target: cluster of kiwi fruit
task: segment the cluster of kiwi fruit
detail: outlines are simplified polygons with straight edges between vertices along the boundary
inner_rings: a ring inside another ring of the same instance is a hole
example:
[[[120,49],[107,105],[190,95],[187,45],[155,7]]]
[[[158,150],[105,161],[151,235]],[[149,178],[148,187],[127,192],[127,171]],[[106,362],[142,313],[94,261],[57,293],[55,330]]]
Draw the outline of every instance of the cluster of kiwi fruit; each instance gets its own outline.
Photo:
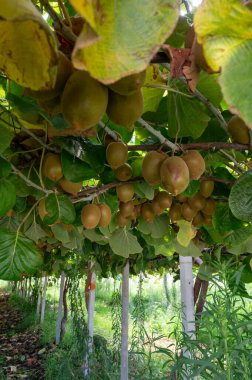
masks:
[[[154,151],[148,152],[144,158],[142,168],[142,173],[143,177],[147,183],[153,186],[160,185],[172,195],[176,196],[184,191],[188,186],[191,179],[198,180],[205,171],[205,163],[204,159],[199,152],[195,150],[192,150],[185,153],[182,157],[176,156],[168,156],[162,152]]]
[[[202,180],[200,183],[200,188],[198,192],[194,195],[190,197],[186,197],[179,195],[176,197],[174,199],[169,212],[170,220],[174,223],[182,219],[186,220],[190,222],[196,227],[203,225],[212,226],[212,217],[215,211],[216,206],[215,201],[211,196],[213,192],[214,188],[214,182],[210,180]]]
[[[37,100],[40,106],[52,116],[62,112],[64,117],[72,131],[88,131],[95,127],[106,112],[111,121],[132,131],[134,124],[143,112],[143,98],[141,88],[145,80],[146,72],[144,71],[125,77],[110,85],[106,86],[102,84],[90,76],[88,72],[73,69],[71,61],[63,53],[59,51],[59,56],[58,69],[56,81],[53,89],[45,91],[29,91],[30,95]]]
[[[111,216],[112,216],[110,207],[106,204],[104,203],[100,203],[102,204],[91,204],[85,205],[82,209],[81,214],[81,218],[83,226],[87,229],[93,229],[97,227],[102,227],[104,228],[108,226],[111,220]]]

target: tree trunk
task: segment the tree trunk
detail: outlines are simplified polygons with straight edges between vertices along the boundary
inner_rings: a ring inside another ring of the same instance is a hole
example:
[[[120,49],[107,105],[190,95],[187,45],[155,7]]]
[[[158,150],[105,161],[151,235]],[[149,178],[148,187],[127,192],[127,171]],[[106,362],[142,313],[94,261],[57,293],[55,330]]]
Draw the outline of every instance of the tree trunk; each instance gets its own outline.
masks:
[[[88,340],[87,351],[84,363],[84,377],[85,377],[89,376],[90,372],[89,364],[90,356],[92,352],[93,346],[93,336],[94,322],[95,300],[96,279],[96,275],[94,271],[93,270],[94,264],[90,263],[89,262],[89,267],[85,289],[86,301],[86,303],[88,299],[88,326],[87,324],[88,332]],[[88,290],[88,294],[87,296],[87,292]]]
[[[46,300],[47,283],[48,278],[46,275],[44,278],[44,283],[42,299],[41,308],[41,314],[40,323],[43,323],[44,321],[45,310]]]
[[[62,271],[60,279],[60,287],[59,300],[58,311],[58,315],[56,329],[56,344],[58,344],[61,340],[61,327],[62,317],[63,299],[63,294],[65,282],[65,275]]]
[[[121,335],[122,339],[121,344],[121,365],[120,380],[128,380],[128,329],[129,319],[128,315],[129,309],[129,263],[128,261],[123,270],[122,279],[122,331]]]
[[[36,316],[38,320],[40,315],[41,309],[41,298],[42,294],[41,296],[42,288],[42,279],[44,278],[40,277],[39,283],[38,296],[37,303]]]
[[[184,332],[192,339],[195,339],[195,324],[194,303],[193,282],[192,261],[192,257],[184,257],[180,255],[179,257],[180,263],[180,276],[181,292],[182,314],[182,320]],[[183,347],[183,356],[189,358],[191,357],[191,354],[187,347]],[[190,377],[190,366],[187,364],[186,369],[187,374],[184,378],[185,380]]]
[[[61,321],[61,340],[62,340],[65,333],[67,320],[68,320],[68,312],[67,299],[67,295],[69,283],[69,278],[66,278],[65,281],[63,293],[63,317]]]
[[[167,309],[170,303],[170,300],[168,288],[168,283],[167,272],[165,272],[163,276],[163,281],[165,293],[167,307]]]

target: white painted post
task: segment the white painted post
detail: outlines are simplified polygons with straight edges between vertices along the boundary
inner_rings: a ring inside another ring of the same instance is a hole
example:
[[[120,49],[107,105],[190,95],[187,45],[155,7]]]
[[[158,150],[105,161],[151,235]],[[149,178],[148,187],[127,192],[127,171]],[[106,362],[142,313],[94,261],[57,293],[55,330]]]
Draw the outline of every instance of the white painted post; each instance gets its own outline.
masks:
[[[181,293],[182,315],[182,320],[184,332],[192,339],[196,339],[195,332],[195,320],[194,305],[193,282],[192,261],[192,257],[186,257],[179,255],[180,265],[180,281]],[[190,358],[191,354],[187,347],[183,347],[183,356]],[[184,380],[188,379],[188,376],[184,376]],[[188,375],[190,370],[188,366]]]
[[[48,278],[46,275],[44,278],[44,285],[42,298],[41,309],[41,314],[40,323],[43,323],[44,321],[45,309],[46,299],[47,283]]]
[[[42,281],[42,277],[40,277],[39,284],[38,294],[37,305],[36,314],[36,318],[39,319],[41,307],[41,297]]]
[[[84,369],[83,374],[84,372],[84,377],[87,377],[90,373],[89,363],[91,352],[92,354],[93,338],[94,322],[95,300],[96,279],[96,275],[93,269],[94,265],[95,264],[91,264],[90,266],[91,276],[90,282],[88,290],[89,294],[88,299],[88,322],[87,326],[88,330],[88,341],[86,357],[85,358]]]
[[[128,380],[128,331],[129,319],[128,315],[129,309],[129,263],[128,261],[123,270],[122,279],[122,329],[121,338],[122,336],[121,343],[121,365],[120,380]]]
[[[65,281],[65,276],[64,272],[61,273],[60,282],[60,287],[59,300],[58,311],[58,315],[56,329],[56,344],[59,344],[61,339],[61,330],[62,314],[63,300],[63,296]]]

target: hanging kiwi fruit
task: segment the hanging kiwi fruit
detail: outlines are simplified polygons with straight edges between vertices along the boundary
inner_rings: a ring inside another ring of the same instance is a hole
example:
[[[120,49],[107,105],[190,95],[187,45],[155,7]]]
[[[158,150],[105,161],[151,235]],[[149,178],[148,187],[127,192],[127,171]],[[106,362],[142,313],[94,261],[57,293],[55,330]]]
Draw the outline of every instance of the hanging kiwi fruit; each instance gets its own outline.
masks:
[[[77,195],[77,194],[82,188],[82,182],[79,182],[75,183],[68,180],[64,177],[60,179],[59,184],[64,191],[72,195]]]
[[[112,169],[116,169],[120,167],[125,164],[128,158],[128,150],[127,145],[122,142],[112,142],[107,146],[106,153],[106,159],[108,163]]]
[[[203,157],[202,156],[199,152],[195,150],[191,150],[184,154],[182,158],[184,158],[183,159],[187,165],[189,170],[189,174],[191,179],[197,180],[201,177],[205,170],[205,162]]]
[[[228,131],[230,134],[232,138],[232,140],[241,144],[250,144],[250,137],[249,130],[247,126],[243,120],[239,117],[239,116],[236,115],[232,116],[228,123],[227,128],[228,126]]]
[[[100,228],[101,227],[105,228],[106,227],[110,224],[111,220],[111,216],[112,216],[110,207],[107,204],[103,203],[102,204],[98,204],[99,210],[100,208],[101,216],[98,224]]]
[[[159,184],[160,184],[161,180],[160,175],[160,171],[161,165],[163,162],[167,157],[166,153],[154,151],[149,151],[145,156],[143,160],[142,167],[142,174],[144,179],[148,184],[153,186]]]
[[[110,89],[114,92],[120,95],[128,96],[133,94],[140,90],[140,89],[143,85],[146,77],[146,72],[144,69],[144,71],[134,74],[125,77],[110,85],[109,86]]]
[[[116,187],[116,190],[117,196],[120,201],[125,203],[131,201],[134,195],[134,185],[132,184],[123,184],[125,185],[120,185]]]
[[[189,170],[185,162],[182,158],[176,156],[172,156],[165,159],[161,165],[160,170],[161,183],[165,189],[173,195],[177,195],[181,193],[186,189],[189,184],[190,175],[189,174]]]
[[[132,176],[132,167],[127,163],[125,163],[119,167],[114,171],[116,178],[120,181],[128,181]]]
[[[81,213],[81,219],[83,226],[87,229],[93,229],[98,226],[99,223],[101,218],[101,210],[98,205],[92,204],[88,204],[83,207]]]
[[[42,172],[43,176],[44,176],[55,182],[59,181],[63,176],[62,167],[61,163],[60,156],[52,153],[49,153],[45,155],[42,167]]]

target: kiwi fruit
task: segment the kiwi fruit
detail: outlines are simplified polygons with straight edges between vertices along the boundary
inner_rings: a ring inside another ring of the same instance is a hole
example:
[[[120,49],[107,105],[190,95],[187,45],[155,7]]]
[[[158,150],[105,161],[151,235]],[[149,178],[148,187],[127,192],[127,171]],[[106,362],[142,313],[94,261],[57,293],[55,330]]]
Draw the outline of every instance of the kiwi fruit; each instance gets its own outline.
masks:
[[[83,226],[87,229],[92,229],[98,226],[101,216],[101,211],[98,205],[92,204],[88,204],[82,208],[81,215],[81,219]]]
[[[166,154],[155,151],[149,151],[145,156],[143,160],[142,167],[142,174],[144,179],[148,184],[153,186],[159,184],[160,184],[161,180],[160,175],[160,168],[163,161],[167,158]]]
[[[182,203],[186,202],[188,198],[184,196],[183,196],[180,194],[176,196],[176,199],[181,203]]]
[[[205,163],[204,159],[201,154],[197,151],[195,150],[191,150],[184,154],[182,158],[184,160],[188,167],[190,176],[191,179],[198,180],[204,172],[205,170]]]
[[[135,93],[128,96],[120,95],[112,91],[109,91],[109,97],[107,109],[106,111],[107,115],[111,121],[124,127],[131,131],[133,128],[135,123],[143,113],[143,97],[140,90]]]
[[[152,204],[152,209],[155,215],[161,215],[163,213],[164,209],[165,208],[160,207],[160,205],[158,201],[159,200],[154,199],[151,204]]]
[[[210,197],[213,192],[214,188],[214,181],[208,180],[204,180],[200,182],[200,190],[199,190],[201,195],[206,198]]]
[[[99,227],[103,227],[103,228],[107,227],[110,223],[111,219],[111,210],[109,206],[107,204],[103,203],[101,204],[98,205],[98,206],[101,212],[101,216],[99,222]]]
[[[170,208],[172,203],[172,196],[165,191],[160,191],[155,195],[155,199],[159,204],[159,206],[163,209]]]
[[[134,208],[134,204],[133,201],[129,201],[124,203],[122,203],[124,202],[120,203],[119,208],[121,215],[125,217],[126,218],[130,216],[133,212]]]
[[[119,212],[118,212],[116,217],[118,225],[122,228],[126,226],[129,221],[129,219],[125,217]]]
[[[160,175],[162,184],[167,191],[173,195],[177,195],[183,192],[187,187],[189,183],[189,170],[185,162],[182,158],[176,156],[172,156],[165,159],[161,165],[160,170]]]
[[[116,191],[118,198],[120,201],[125,203],[131,201],[134,195],[134,185],[132,184],[125,184],[116,187]]]
[[[68,80],[63,91],[61,102],[63,115],[65,119],[69,124],[71,128],[78,130],[86,130],[96,125],[102,117],[105,114],[108,102],[108,89],[90,76],[86,71],[75,71]]]
[[[235,141],[241,144],[249,144],[250,142],[250,136],[248,128],[244,121],[239,117],[239,116],[235,115],[229,120],[227,127],[228,127],[228,132],[229,132],[231,136],[233,141]]]
[[[45,199],[43,199],[39,202],[38,207],[38,213],[42,221],[43,221],[44,217],[49,213],[46,210],[45,203]]]
[[[127,163],[124,163],[124,164],[116,169],[114,173],[116,177],[119,181],[125,181],[129,180],[132,176],[132,170],[131,166]]]
[[[200,225],[204,224],[204,219],[205,219],[201,212],[198,212],[194,217],[192,221],[192,223],[195,227],[202,226]]]
[[[181,209],[181,205],[177,203],[176,204],[172,204],[172,205],[169,211],[169,216],[171,220],[172,224],[173,223],[177,221],[182,219]]]
[[[212,222],[212,217],[208,215],[204,215],[204,224],[207,226],[211,227],[213,225]]]
[[[146,77],[146,72],[144,69],[144,71],[134,74],[127,76],[108,86],[108,87],[116,93],[120,95],[123,95],[128,96],[133,94],[140,90],[140,89],[143,85]]]
[[[128,158],[128,150],[127,145],[122,142],[112,142],[107,146],[106,151],[106,159],[108,163],[112,169],[116,169],[123,165],[127,160]]]
[[[55,182],[59,181],[63,176],[62,167],[61,163],[60,156],[57,155],[52,153],[49,153],[45,155],[45,156],[42,167],[42,172],[43,176],[44,176]]]
[[[188,198],[188,203],[190,206],[192,208],[198,211],[203,209],[205,207],[206,203],[206,199],[198,192],[193,196]]]
[[[104,144],[106,148],[110,143],[115,142],[121,141],[121,137],[120,134],[114,131],[112,131],[116,134],[117,138],[116,140],[110,135],[107,133],[105,134],[104,139]]]
[[[148,222],[152,222],[154,220],[155,216],[154,212],[152,208],[152,204],[149,202],[147,202],[143,204],[141,208],[141,214],[144,219]]]
[[[60,51],[58,53],[58,68],[57,72],[56,81],[53,89],[49,90],[35,91],[30,90],[29,93],[34,99],[37,99],[43,101],[50,100],[60,95],[64,87],[67,80],[70,76],[73,70],[72,64],[70,60]]]
[[[77,195],[77,193],[81,190],[83,185],[82,182],[78,182],[76,183],[69,181],[64,177],[60,179],[59,183],[62,189],[66,192],[73,195]]]
[[[216,206],[216,204],[214,200],[215,199],[210,198],[208,199],[206,199],[206,203],[204,208],[202,210],[203,213],[208,216],[212,216],[214,214]]]
[[[197,211],[190,206],[187,202],[186,202],[182,204],[181,209],[181,214],[185,220],[190,221],[194,220],[193,219],[197,213]]]

